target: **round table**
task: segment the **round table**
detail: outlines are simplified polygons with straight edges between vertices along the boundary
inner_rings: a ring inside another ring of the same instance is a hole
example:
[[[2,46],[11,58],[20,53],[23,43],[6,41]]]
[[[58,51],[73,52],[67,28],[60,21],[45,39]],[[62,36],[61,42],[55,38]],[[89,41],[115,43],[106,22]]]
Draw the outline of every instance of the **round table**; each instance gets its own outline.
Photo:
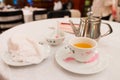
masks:
[[[65,40],[61,45],[55,46],[50,46],[51,50],[49,54],[50,54],[48,58],[41,63],[36,65],[27,66],[21,67],[13,67],[9,66],[8,68],[12,71],[7,72],[11,74],[10,80],[119,80],[120,78],[119,74],[120,70],[120,63],[119,65],[120,57],[120,46],[119,48],[120,40],[120,23],[113,22],[107,21],[102,21],[108,23],[112,26],[113,30],[113,33],[105,37],[100,39],[98,42],[98,49],[100,54],[107,54],[111,57],[109,57],[110,61],[109,60],[109,65],[106,69],[101,72],[97,74],[88,75],[76,74],[68,71],[64,69],[58,65],[55,59],[55,55],[57,51],[60,48],[66,45],[70,39],[75,37],[74,35],[69,33],[65,33]],[[80,19],[79,18],[57,18],[55,19],[49,19],[37,21],[32,22],[20,25],[10,29],[6,31],[0,35],[0,48],[2,49],[6,47],[7,41],[12,35],[19,33],[23,33],[28,35],[35,39],[35,40],[39,42],[39,41],[43,41],[44,42],[47,35],[53,31],[53,30],[49,28],[54,27],[56,27],[56,23],[59,21],[60,22],[65,22],[71,19],[73,22],[78,24]],[[4,63],[3,65],[5,65]]]
[[[29,22],[33,21],[33,11],[36,10],[40,10],[38,11],[43,10],[45,10],[45,8],[24,8],[22,9],[23,13],[25,22]]]

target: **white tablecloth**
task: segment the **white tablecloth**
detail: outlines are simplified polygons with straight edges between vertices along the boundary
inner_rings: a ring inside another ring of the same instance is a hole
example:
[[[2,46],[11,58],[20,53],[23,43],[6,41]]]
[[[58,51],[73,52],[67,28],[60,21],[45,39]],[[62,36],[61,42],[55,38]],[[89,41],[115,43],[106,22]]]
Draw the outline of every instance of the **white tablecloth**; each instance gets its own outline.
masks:
[[[46,60],[41,63],[37,65],[28,66],[22,67],[9,67],[11,71],[10,73],[10,71],[7,73],[11,74],[10,80],[120,80],[120,63],[119,65],[120,57],[120,45],[119,47],[120,41],[120,23],[118,23],[105,21],[103,21],[108,23],[112,26],[113,30],[113,33],[105,37],[100,39],[98,43],[98,48],[100,52],[101,53],[108,54],[110,59],[109,65],[106,69],[101,72],[97,74],[88,75],[76,74],[68,71],[59,66],[56,62],[54,57],[56,53],[57,50],[59,50],[59,48],[65,45],[70,39],[74,37],[74,35],[67,33],[65,33],[65,40],[62,45],[51,47],[50,55]],[[4,49],[6,44],[7,44],[7,39],[11,36],[17,33],[23,33],[29,35],[37,41],[44,41],[46,36],[49,35],[47,34],[53,31],[48,27],[55,27],[56,25],[56,21],[63,21],[70,20],[67,18],[62,18],[60,19],[49,19],[38,21],[32,22],[17,26],[17,27],[12,28],[9,30],[5,32],[0,35],[0,49]],[[79,18],[71,18],[75,23],[79,23]],[[8,71],[6,70],[5,70],[6,72]],[[104,27],[103,24],[102,26]]]
[[[45,8],[37,8],[33,9],[35,8],[31,9],[33,8],[27,8],[29,9],[23,8],[25,9],[22,9],[24,16],[24,18],[25,22],[29,22],[33,21],[33,16],[32,18],[33,14],[33,11],[36,10],[45,10]]]
[[[32,18],[33,12],[35,9],[31,10],[32,9],[21,9],[23,10],[24,18],[25,22],[29,22],[33,21],[33,16]],[[75,9],[72,9],[70,10],[71,14],[72,19],[73,18],[77,18],[81,17],[81,12],[80,11]],[[36,10],[45,10],[45,8],[39,8]],[[47,15],[47,14],[46,13],[46,15]],[[47,18],[47,17],[46,16],[46,18]]]

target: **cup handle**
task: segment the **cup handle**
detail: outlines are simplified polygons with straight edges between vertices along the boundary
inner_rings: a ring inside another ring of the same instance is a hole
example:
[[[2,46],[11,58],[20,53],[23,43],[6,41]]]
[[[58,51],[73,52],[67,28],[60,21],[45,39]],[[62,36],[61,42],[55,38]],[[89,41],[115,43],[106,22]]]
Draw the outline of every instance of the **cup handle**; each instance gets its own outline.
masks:
[[[113,31],[113,30],[110,24],[102,22],[103,24],[107,25],[109,29],[109,30],[104,34],[100,36],[102,37],[106,36],[112,33]]]

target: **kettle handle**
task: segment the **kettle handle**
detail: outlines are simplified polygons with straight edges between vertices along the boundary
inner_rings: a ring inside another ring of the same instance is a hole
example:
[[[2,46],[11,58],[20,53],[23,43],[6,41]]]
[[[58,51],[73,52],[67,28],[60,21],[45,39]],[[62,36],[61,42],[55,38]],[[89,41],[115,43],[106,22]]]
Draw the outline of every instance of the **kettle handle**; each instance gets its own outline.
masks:
[[[104,34],[100,36],[102,37],[106,36],[112,33],[113,31],[113,30],[110,24],[102,22],[103,24],[107,25],[109,29],[109,30]]]

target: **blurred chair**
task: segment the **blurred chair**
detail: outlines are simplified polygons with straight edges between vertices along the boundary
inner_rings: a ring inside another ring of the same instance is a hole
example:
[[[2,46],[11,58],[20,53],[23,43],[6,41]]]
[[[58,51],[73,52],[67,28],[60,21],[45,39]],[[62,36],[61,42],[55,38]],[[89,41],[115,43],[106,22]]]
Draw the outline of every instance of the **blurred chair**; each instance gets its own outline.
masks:
[[[71,17],[78,18],[82,17],[81,16],[81,12],[79,10],[75,9],[71,9],[69,10],[71,13]]]
[[[45,19],[47,18],[47,14],[48,10],[35,10],[37,11],[33,11],[33,21]]]
[[[49,11],[47,15],[47,18],[54,18],[67,17],[71,17],[71,12],[67,10],[60,10],[58,11]]]
[[[17,10],[13,11],[1,11],[0,14],[0,33],[1,33],[6,30],[20,24],[24,23],[24,18],[22,10]]]

